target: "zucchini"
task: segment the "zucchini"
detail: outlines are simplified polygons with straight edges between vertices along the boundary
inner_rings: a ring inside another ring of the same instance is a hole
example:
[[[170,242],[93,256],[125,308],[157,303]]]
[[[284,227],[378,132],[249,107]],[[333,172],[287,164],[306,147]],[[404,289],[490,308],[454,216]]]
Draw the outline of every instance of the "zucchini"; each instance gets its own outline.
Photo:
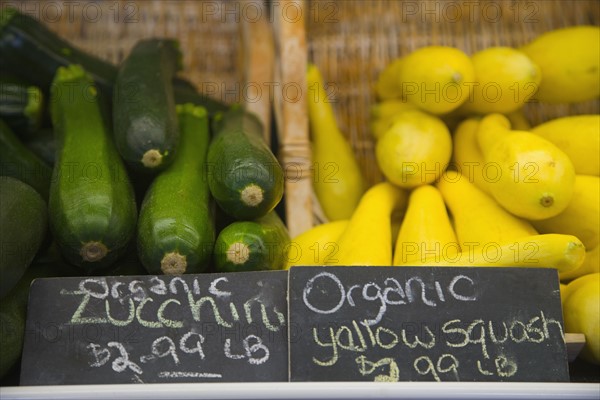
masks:
[[[0,330],[2,333],[0,336],[0,354],[3,354],[0,358],[0,378],[5,377],[16,365],[20,360],[24,342],[26,318],[26,305],[19,301],[23,296],[16,291],[0,301]]]
[[[210,139],[207,113],[205,109],[189,104],[177,106],[181,131],[181,142],[180,149],[171,166],[156,177],[147,192],[141,207],[138,228],[138,250],[141,261],[150,274],[176,274],[201,272],[207,269],[215,240],[214,219],[210,204],[210,195],[207,183],[202,172]]]
[[[42,88],[44,92],[48,92],[57,67],[75,64],[81,65],[93,79],[104,98],[111,99],[113,94],[113,89],[118,73],[118,67],[90,53],[72,46],[62,38],[51,31],[43,24],[28,15],[22,14],[15,8],[6,7],[0,10],[0,71],[4,74],[11,74],[32,85]],[[174,90],[177,104],[191,103],[205,107],[210,115],[217,112],[226,110],[227,106],[220,102],[198,93],[192,84],[180,77],[176,77],[173,81]],[[27,68],[22,67],[27,64]]]
[[[216,240],[214,250],[214,261],[216,270],[220,272],[232,272],[266,270],[280,270],[285,266],[290,239],[288,231],[284,224],[274,210],[264,216],[252,221],[238,221],[231,224],[221,231]]]
[[[71,45],[34,18],[19,12],[14,8],[7,7],[0,10],[0,70],[18,77],[30,84],[40,87],[44,92],[48,92],[56,71],[59,67],[74,64],[81,65],[91,76],[99,90],[109,99],[112,94],[112,89],[118,69],[113,65],[75,47]]]
[[[32,187],[17,179],[5,176],[0,176],[0,278],[0,298],[5,297],[24,274],[36,255],[46,236],[47,228],[47,204],[42,198]]]
[[[50,184],[52,173],[52,169],[21,142],[3,120],[0,119],[0,175],[14,177],[24,182],[34,188],[42,197],[44,201],[48,201]]]
[[[72,276],[77,276],[70,274],[70,270],[64,270],[70,266],[58,261],[34,261],[22,277],[8,295],[0,301],[0,341],[0,378],[4,377],[15,368],[21,357],[25,333],[27,307],[31,283],[37,278]]]
[[[15,78],[2,75],[0,78],[0,116],[13,131],[20,136],[26,137],[40,128],[44,109],[43,104],[43,96],[41,91],[38,87],[26,84]]]
[[[125,250],[135,231],[137,211],[132,186],[102,116],[95,87],[91,78],[80,66],[59,67],[52,86],[51,99],[51,114],[56,137],[57,155],[50,188],[49,210],[50,214],[50,226],[54,237],[65,259],[88,273],[92,273],[110,266]],[[72,96],[61,95],[68,87]]]
[[[113,122],[117,148],[125,161],[131,165],[146,170],[151,170],[167,166],[173,156],[177,146],[179,134],[173,89],[173,77],[181,66],[181,55],[176,41],[165,39],[148,39],[138,41],[120,67],[115,84],[113,99]]]
[[[207,176],[211,193],[214,198],[223,211],[235,218],[241,220],[252,220],[265,215],[276,207],[283,195],[283,171],[280,164],[263,138],[263,126],[255,115],[245,111],[240,106],[235,106],[225,113],[215,116],[213,125],[214,137],[209,147],[207,169]]]

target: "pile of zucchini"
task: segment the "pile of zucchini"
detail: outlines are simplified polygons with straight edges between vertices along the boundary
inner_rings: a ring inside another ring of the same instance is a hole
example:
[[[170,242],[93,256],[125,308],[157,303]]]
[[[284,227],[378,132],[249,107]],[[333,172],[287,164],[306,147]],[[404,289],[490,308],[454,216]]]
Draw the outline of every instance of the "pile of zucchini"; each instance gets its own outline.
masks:
[[[32,279],[43,276],[170,274],[282,269],[290,236],[275,209],[283,195],[283,169],[263,138],[263,127],[257,117],[236,105],[228,106],[198,93],[192,84],[177,76],[182,67],[182,54],[176,40],[155,38],[140,40],[118,67],[71,46],[36,20],[7,7],[0,14],[0,220],[2,255],[0,259],[0,324],[12,334],[2,335],[0,377],[19,359],[4,349],[21,347],[27,289]]]

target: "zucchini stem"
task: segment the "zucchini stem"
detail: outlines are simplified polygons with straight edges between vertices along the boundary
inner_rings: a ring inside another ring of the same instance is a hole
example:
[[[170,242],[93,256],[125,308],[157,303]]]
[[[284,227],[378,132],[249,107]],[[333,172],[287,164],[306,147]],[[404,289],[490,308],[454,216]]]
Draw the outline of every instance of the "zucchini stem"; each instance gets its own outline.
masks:
[[[254,184],[250,184],[244,188],[241,192],[240,198],[244,204],[251,207],[255,207],[261,204],[264,198],[263,193],[263,189],[259,186]]]
[[[89,262],[96,262],[104,258],[108,253],[108,249],[102,242],[96,241],[91,241],[84,244],[83,245],[80,251],[80,254],[84,261]]]
[[[246,244],[239,242],[235,242],[230,245],[227,251],[227,260],[235,264],[240,265],[246,263],[250,257],[250,248]]]
[[[187,267],[187,263],[186,256],[182,255],[177,252],[172,252],[165,254],[161,262],[161,268],[162,272],[166,275],[180,275],[186,272]]]
[[[163,155],[157,150],[155,149],[151,149],[147,151],[146,151],[143,156],[141,161],[144,166],[145,167],[149,168],[153,168],[158,167],[162,162]]]

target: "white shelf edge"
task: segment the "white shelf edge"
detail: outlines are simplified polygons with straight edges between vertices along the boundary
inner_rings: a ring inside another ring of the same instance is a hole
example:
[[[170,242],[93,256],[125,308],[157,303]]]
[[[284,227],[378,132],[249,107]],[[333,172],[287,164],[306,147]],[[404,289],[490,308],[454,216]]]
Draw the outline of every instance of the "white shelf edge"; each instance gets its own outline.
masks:
[[[89,385],[40,386],[0,387],[0,400],[20,400],[24,399],[37,400],[51,399],[78,400],[112,400],[116,398],[126,400],[183,399],[281,399],[413,399],[426,400],[449,399],[503,399],[586,400],[596,400],[600,398],[600,383],[536,383],[460,382],[407,382],[391,383],[369,382],[281,382],[276,383],[193,383]]]

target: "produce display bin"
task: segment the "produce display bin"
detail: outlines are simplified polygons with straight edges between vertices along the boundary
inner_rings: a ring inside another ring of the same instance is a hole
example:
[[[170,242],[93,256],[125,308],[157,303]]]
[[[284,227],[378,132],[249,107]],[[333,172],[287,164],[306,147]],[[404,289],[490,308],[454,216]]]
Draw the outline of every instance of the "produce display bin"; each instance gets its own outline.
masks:
[[[306,100],[310,93],[305,76],[307,62],[318,66],[330,88],[330,98],[341,130],[350,142],[368,183],[373,184],[384,180],[374,155],[374,140],[369,129],[369,111],[376,100],[375,83],[379,74],[390,61],[423,46],[434,45],[454,46],[470,54],[491,46],[519,47],[544,32],[562,27],[600,24],[600,2],[595,0],[387,1],[380,0],[318,1],[272,1],[246,0],[238,1],[154,0],[56,1],[2,0],[1,8],[12,6],[45,23],[49,28],[79,47],[115,64],[124,59],[138,39],[153,37],[172,37],[179,40],[183,56],[182,76],[188,78],[201,92],[226,103],[243,103],[258,114],[268,128],[267,136],[287,175],[282,211],[292,238],[326,219],[312,190],[311,157]],[[600,383],[590,383],[369,383],[177,384],[32,387],[0,387],[0,399],[95,398],[145,399],[164,398],[368,398],[473,399],[477,398],[512,399],[597,399],[600,394]],[[524,108],[525,115],[533,125],[559,116],[600,113],[600,99],[582,103],[563,105],[527,103]]]
[[[51,29],[77,46],[113,63],[121,62],[138,39],[153,37],[173,37],[178,39],[183,53],[183,69],[181,74],[195,84],[199,91],[226,103],[243,103],[259,114],[264,122],[270,122],[268,108],[272,102],[276,137],[272,145],[287,174],[285,202],[286,221],[292,237],[326,219],[312,190],[311,159],[306,98],[310,93],[305,76],[307,61],[313,62],[322,72],[340,128],[350,142],[368,183],[373,184],[383,179],[374,156],[374,140],[369,129],[370,107],[376,102],[375,83],[378,75],[390,61],[423,46],[438,45],[454,46],[470,54],[491,46],[521,46],[546,31],[568,26],[600,24],[600,4],[592,0],[565,0],[523,1],[501,0],[469,2],[451,1],[276,1],[266,2],[250,0],[237,2],[180,0],[168,1],[107,1],[60,2],[26,1],[4,1],[2,7],[15,6],[23,12],[41,20]],[[585,103],[552,105],[532,102],[525,104],[524,114],[532,125],[560,116],[595,113],[600,109],[600,101],[596,99]]]
[[[376,101],[375,83],[379,74],[393,59],[404,56],[421,47],[432,45],[452,46],[471,54],[492,46],[508,46],[518,48],[544,32],[573,25],[599,25],[600,11],[598,2],[574,1],[479,1],[471,3],[448,1],[368,1],[347,1],[336,3],[334,7],[327,8],[327,2],[307,2],[306,25],[307,49],[310,60],[321,69],[325,81],[333,84],[332,99],[341,131],[347,135],[368,181],[372,184],[383,179],[374,155],[374,140],[369,128],[370,108]],[[586,103],[554,105],[533,102],[525,104],[524,113],[532,126],[560,116],[595,113],[600,109],[600,103],[597,99]]]

